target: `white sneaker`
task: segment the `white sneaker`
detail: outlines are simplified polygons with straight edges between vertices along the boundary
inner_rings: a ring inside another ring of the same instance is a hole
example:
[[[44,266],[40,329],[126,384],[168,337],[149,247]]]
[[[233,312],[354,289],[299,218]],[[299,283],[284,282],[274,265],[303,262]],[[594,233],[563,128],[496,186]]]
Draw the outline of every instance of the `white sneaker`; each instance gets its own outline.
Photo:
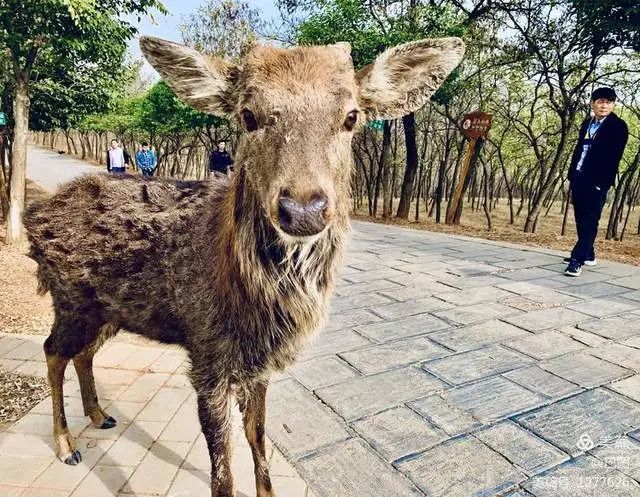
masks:
[[[593,260],[586,260],[584,261],[584,265],[589,266],[595,266],[599,263],[597,263],[597,259],[594,258]]]

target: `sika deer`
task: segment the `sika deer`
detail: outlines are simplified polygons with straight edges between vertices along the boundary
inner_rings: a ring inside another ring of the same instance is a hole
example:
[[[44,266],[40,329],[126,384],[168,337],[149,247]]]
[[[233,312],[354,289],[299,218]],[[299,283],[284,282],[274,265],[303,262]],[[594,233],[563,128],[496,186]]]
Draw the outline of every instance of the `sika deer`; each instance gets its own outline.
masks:
[[[52,389],[54,430],[60,460],[73,465],[82,460],[65,421],[62,386],[65,367],[73,359],[80,381],[85,412],[97,427],[110,428],[116,423],[99,405],[92,372],[92,358],[102,343],[122,329],[164,342],[182,344],[191,360],[190,378],[197,393],[199,419],[210,451],[213,497],[235,496],[230,464],[229,412],[232,393],[237,397],[243,416],[245,432],[252,449],[258,497],[274,497],[265,456],[265,397],[270,374],[289,365],[304,342],[319,327],[325,315],[348,228],[349,183],[352,133],[369,118],[397,118],[422,106],[461,59],[465,45],[457,38],[418,41],[389,49],[363,70],[354,73],[348,44],[284,49],[257,47],[248,54],[241,66],[203,55],[187,47],[153,38],[141,39],[142,51],[180,98],[197,109],[237,119],[244,130],[238,146],[235,175],[231,181],[186,182],[135,177],[85,176],[62,188],[55,196],[29,209],[25,221],[31,243],[31,257],[37,261],[40,291],[52,293],[56,321],[44,346]]]

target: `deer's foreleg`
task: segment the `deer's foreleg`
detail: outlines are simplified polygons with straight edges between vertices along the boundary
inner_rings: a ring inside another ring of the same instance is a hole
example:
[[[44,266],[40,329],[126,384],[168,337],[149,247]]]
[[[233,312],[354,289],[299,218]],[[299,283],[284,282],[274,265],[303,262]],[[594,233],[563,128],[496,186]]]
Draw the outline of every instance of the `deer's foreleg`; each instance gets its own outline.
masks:
[[[243,417],[243,421],[245,434],[252,451],[257,494],[257,497],[275,497],[270,478],[265,443],[265,436],[266,394],[268,382],[263,382],[257,381],[248,385],[241,392],[238,397],[240,407]]]

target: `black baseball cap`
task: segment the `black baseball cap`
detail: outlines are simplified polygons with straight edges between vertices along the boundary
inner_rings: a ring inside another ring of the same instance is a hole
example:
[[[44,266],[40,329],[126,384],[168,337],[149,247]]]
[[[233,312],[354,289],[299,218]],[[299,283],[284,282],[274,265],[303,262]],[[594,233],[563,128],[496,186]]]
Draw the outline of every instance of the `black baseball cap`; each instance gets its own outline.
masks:
[[[591,97],[591,101],[595,101],[601,98],[603,98],[613,102],[616,102],[617,96],[614,89],[609,87],[600,87],[593,91]]]

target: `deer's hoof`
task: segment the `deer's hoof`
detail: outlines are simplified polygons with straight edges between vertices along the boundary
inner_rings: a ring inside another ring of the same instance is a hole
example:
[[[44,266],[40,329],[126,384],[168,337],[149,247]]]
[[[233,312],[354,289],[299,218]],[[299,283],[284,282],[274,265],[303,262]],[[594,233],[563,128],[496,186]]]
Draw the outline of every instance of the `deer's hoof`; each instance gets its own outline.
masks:
[[[115,427],[117,423],[115,419],[113,417],[109,416],[103,421],[103,422],[99,428],[102,429],[109,429]]]
[[[74,466],[78,464],[82,461],[82,457],[80,452],[78,450],[74,450],[70,455],[66,457],[63,461],[65,464]]]

